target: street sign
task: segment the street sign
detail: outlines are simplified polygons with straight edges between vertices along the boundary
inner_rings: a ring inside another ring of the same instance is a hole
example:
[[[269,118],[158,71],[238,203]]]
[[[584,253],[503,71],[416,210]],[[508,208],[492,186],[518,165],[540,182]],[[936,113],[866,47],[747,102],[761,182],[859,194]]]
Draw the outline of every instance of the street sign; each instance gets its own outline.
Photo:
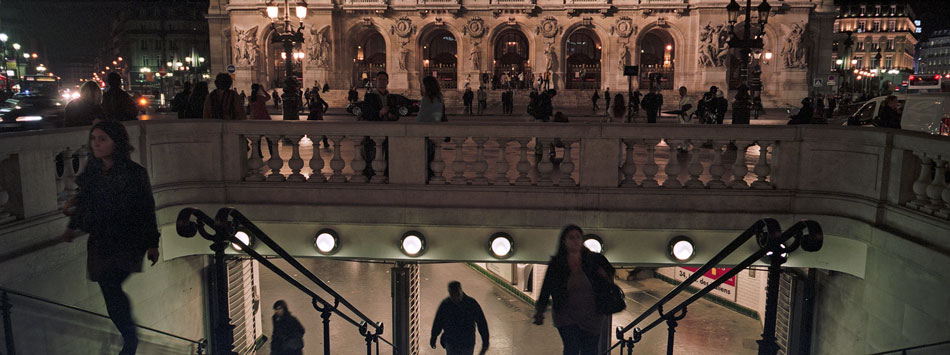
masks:
[[[836,81],[830,80],[827,82],[827,86],[836,86]]]
[[[160,67],[158,72],[160,76],[165,77],[163,76],[167,75],[167,71],[165,67]]]
[[[829,75],[827,81],[830,82],[836,81],[836,76],[832,74],[833,75]]]
[[[816,87],[822,87],[823,83],[821,79],[815,79],[813,86]]]
[[[231,65],[230,64],[227,68],[228,73],[232,73],[231,74],[235,73],[236,69],[235,66]]]

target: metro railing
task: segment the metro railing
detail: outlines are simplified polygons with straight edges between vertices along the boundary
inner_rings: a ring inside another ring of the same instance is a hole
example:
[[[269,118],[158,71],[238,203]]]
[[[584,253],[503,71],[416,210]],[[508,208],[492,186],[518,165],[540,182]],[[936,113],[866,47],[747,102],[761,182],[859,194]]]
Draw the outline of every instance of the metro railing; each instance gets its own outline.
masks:
[[[34,295],[10,289],[4,287],[0,287],[0,313],[2,313],[2,318],[4,330],[5,354],[10,355],[16,355],[16,350],[12,314],[13,304],[10,299],[10,295],[20,297],[65,309],[106,319],[111,319],[108,315],[95,312],[86,309],[65,304]],[[185,337],[142,325],[134,324],[137,328],[172,338],[194,345],[195,354],[199,355],[203,354],[208,344],[206,339],[193,340]]]
[[[763,257],[767,257],[769,262],[764,323],[762,339],[758,341],[759,347],[758,355],[775,355],[779,349],[775,336],[777,304],[781,266],[787,259],[788,253],[795,251],[800,247],[805,251],[814,252],[821,249],[823,242],[823,233],[820,225],[816,222],[808,220],[800,221],[783,233],[777,219],[766,218],[756,222],[691,275],[626,326],[616,328],[617,342],[607,350],[605,354],[619,346],[621,354],[626,347],[628,355],[632,354],[635,346],[641,339],[644,334],[665,322],[668,328],[667,354],[672,355],[677,322],[686,316],[688,306]],[[666,304],[697,281],[708,271],[715,267],[724,259],[753,237],[760,248],[723,275],[682,302],[664,312]],[[636,327],[654,314],[658,316],[656,320],[641,328]],[[624,340],[625,334],[632,330],[632,335]]]
[[[245,253],[305,294],[311,297],[314,309],[320,312],[323,320],[324,354],[331,355],[330,318],[335,314],[358,329],[359,334],[365,338],[367,355],[372,355],[373,344],[377,345],[375,354],[379,355],[379,340],[391,346],[395,355],[400,350],[390,341],[382,337],[384,327],[382,322],[375,322],[300,263],[251,221],[236,209],[230,208],[221,208],[213,219],[200,210],[192,208],[184,208],[180,212],[176,221],[176,229],[179,235],[188,239],[199,233],[204,239],[214,242],[210,247],[214,252],[214,273],[212,283],[211,316],[212,330],[211,348],[213,354],[231,354],[233,339],[228,310],[227,280],[224,250],[232,243],[238,246],[241,252]],[[322,291],[328,293],[331,299],[326,299],[291,276],[236,236],[238,229],[246,232],[249,236],[264,243],[279,256],[310,281],[318,285]],[[345,313],[341,306],[354,315]],[[211,227],[213,232],[207,230],[206,227]]]

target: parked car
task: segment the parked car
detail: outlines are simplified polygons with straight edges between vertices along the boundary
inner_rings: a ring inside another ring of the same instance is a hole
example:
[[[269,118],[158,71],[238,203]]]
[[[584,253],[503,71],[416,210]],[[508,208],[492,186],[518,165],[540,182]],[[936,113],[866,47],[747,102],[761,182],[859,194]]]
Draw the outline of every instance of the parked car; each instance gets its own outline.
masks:
[[[415,99],[410,99],[402,95],[394,94],[390,94],[390,99],[395,101],[392,106],[396,107],[398,114],[402,117],[418,113],[419,109],[419,100]],[[362,105],[363,101],[359,101],[354,103],[349,103],[346,108],[347,112],[352,114],[357,117],[362,117]]]
[[[907,130],[921,131],[936,135],[950,136],[950,93],[922,93],[920,94],[897,94],[898,101],[902,109],[901,122],[901,128]],[[854,126],[873,126],[876,118],[880,115],[880,111],[887,96],[879,96],[867,101],[851,115],[845,125]]]
[[[64,113],[65,103],[61,99],[52,97],[35,95],[18,95],[6,100],[0,107],[0,131],[12,131],[62,127],[64,123]]]

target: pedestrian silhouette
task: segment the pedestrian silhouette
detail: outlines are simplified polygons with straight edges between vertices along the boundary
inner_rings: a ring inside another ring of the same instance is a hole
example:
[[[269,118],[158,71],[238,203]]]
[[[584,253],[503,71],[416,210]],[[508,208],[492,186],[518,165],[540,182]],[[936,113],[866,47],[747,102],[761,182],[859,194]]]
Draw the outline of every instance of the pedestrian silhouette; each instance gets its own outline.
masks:
[[[449,297],[442,301],[437,311],[431,331],[430,346],[436,349],[436,342],[440,333],[442,333],[441,345],[445,348],[447,355],[474,355],[475,337],[475,331],[476,325],[481,338],[482,346],[479,354],[484,355],[489,347],[489,332],[486,319],[478,302],[463,292],[460,282],[453,281],[448,284]]]
[[[272,317],[273,325],[273,330],[271,340],[271,355],[301,355],[304,346],[303,341],[303,336],[305,329],[295,317],[291,315],[284,300],[277,300],[273,306],[274,314]]]

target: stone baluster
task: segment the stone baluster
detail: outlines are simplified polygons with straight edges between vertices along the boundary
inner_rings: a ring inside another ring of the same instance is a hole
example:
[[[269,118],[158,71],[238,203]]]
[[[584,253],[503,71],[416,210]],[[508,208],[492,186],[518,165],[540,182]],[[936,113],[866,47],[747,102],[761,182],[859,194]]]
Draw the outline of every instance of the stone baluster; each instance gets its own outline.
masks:
[[[269,136],[268,137],[271,141],[271,156],[267,163],[268,166],[271,170],[271,174],[267,176],[265,180],[269,182],[282,182],[287,180],[280,172],[281,169],[284,163],[279,153],[279,142],[282,140],[283,136],[279,135]]]
[[[531,181],[528,176],[528,172],[531,168],[531,164],[528,160],[527,155],[528,145],[532,138],[520,137],[515,140],[520,144],[520,157],[518,162],[516,165],[516,169],[519,174],[515,181],[515,185],[521,186],[530,185]]]
[[[560,138],[564,146],[564,155],[562,161],[559,165],[560,177],[559,176],[558,186],[575,186],[577,185],[572,176],[575,166],[572,160],[571,152],[573,140],[569,138]]]
[[[371,165],[374,171],[374,175],[372,178],[371,182],[379,184],[385,183],[388,181],[386,173],[388,162],[383,149],[383,144],[387,137],[383,136],[376,136],[372,138],[375,143],[376,153]]]
[[[941,193],[941,197],[943,201],[943,207],[938,211],[937,215],[944,218],[950,218],[950,185],[947,185]],[[950,169],[950,160],[946,161],[948,165],[948,169]]]
[[[553,186],[552,174],[553,170],[553,164],[550,159],[552,138],[539,138],[536,139],[535,143],[541,147],[541,160],[537,163],[538,179],[537,186]]]
[[[768,149],[770,145],[774,148],[774,143],[766,141],[758,141],[757,144],[760,148],[758,161],[754,167],[754,171],[757,176],[757,180],[752,183],[751,187],[755,189],[769,189],[773,187],[767,180],[767,179],[771,172],[771,167],[768,163]]]
[[[916,209],[919,209],[929,203],[926,190],[930,183],[930,177],[932,170],[932,158],[927,153],[921,152],[913,152],[920,160],[920,174],[911,187],[916,197],[912,201],[907,203],[908,207]]]
[[[63,165],[63,171],[62,178],[63,188],[62,192],[63,200],[67,200],[76,195],[78,188],[75,181],[77,176],[76,172],[73,167],[73,162],[74,152],[71,148],[67,147],[65,151],[61,152],[61,157]]]
[[[88,162],[90,149],[88,145],[83,145],[76,151],[76,156],[78,156],[79,162],[78,169],[76,170],[77,176],[84,172],[86,166]]]
[[[333,142],[333,155],[330,161],[330,167],[332,171],[328,181],[332,183],[340,183],[348,181],[342,172],[345,166],[345,162],[341,156],[341,146],[344,136],[328,136],[328,139]],[[360,152],[358,149],[354,151],[354,155],[359,156]]]
[[[442,156],[443,145],[443,141],[438,139],[433,140],[429,137],[429,142],[434,146],[433,159],[430,164],[430,168],[432,172],[432,175],[429,180],[429,184],[445,184],[446,180],[444,176],[444,170],[446,166]]]
[[[659,170],[658,164],[656,164],[655,155],[656,146],[661,141],[658,139],[644,139],[643,141],[647,150],[647,159],[643,169],[645,177],[641,184],[642,187],[652,188],[659,187],[658,181],[654,178]]]
[[[264,181],[265,177],[261,172],[261,168],[265,165],[261,153],[262,148],[261,145],[262,135],[251,135],[245,137],[248,137],[250,141],[250,156],[247,161],[247,169],[244,181]]]
[[[299,143],[303,136],[301,135],[296,135],[286,137],[290,140],[292,149],[292,155],[288,162],[288,166],[292,169],[292,173],[287,177],[287,181],[298,182],[302,182],[306,181],[306,177],[300,172],[304,165],[304,163],[300,155],[299,148]]]
[[[475,172],[475,176],[472,180],[472,185],[488,185],[489,181],[485,176],[488,166],[488,164],[484,157],[484,146],[488,139],[485,137],[474,137],[472,138],[476,145],[476,159],[472,164],[472,168]]]
[[[750,142],[744,141],[735,141],[734,143],[737,148],[735,162],[733,166],[733,179],[728,186],[731,188],[744,189],[750,187],[744,179],[748,171],[745,154]]]
[[[935,156],[933,160],[935,165],[935,170],[934,177],[926,189],[926,193],[929,200],[929,206],[926,206],[920,210],[929,213],[934,213],[940,210],[944,205],[941,195],[943,191],[947,186],[945,179],[946,179],[947,161],[940,156]]]
[[[321,134],[311,138],[312,143],[313,153],[311,158],[309,161],[309,167],[311,168],[312,172],[307,182],[322,183],[326,182],[326,177],[323,175],[322,170],[325,165],[320,148]],[[329,149],[329,147],[325,147],[324,149]]]
[[[706,188],[700,180],[699,178],[703,171],[703,167],[700,161],[702,148],[700,143],[695,140],[689,140],[684,143],[690,145],[689,158],[687,166],[687,171],[690,176],[686,184],[686,188]]]
[[[678,176],[681,170],[681,167],[677,158],[679,141],[675,140],[665,139],[669,152],[669,158],[664,170],[664,171],[667,176],[666,180],[663,182],[662,187],[667,188],[679,188],[683,186],[679,180]]]
[[[455,145],[455,158],[452,164],[452,170],[454,171],[454,175],[451,179],[451,184],[466,184],[467,182],[464,176],[464,173],[467,167],[467,164],[464,159],[463,154],[463,145],[467,137],[452,137],[452,141]]]
[[[506,156],[506,151],[507,143],[512,139],[505,137],[501,137],[497,139],[499,147],[498,159],[495,162],[495,176],[492,182],[495,185],[509,185],[510,183],[507,174],[510,169],[510,165]]]
[[[3,185],[0,179],[0,224],[9,222],[14,220],[15,218],[9,211],[10,208],[7,206],[10,200],[10,195]],[[4,166],[3,162],[10,157],[7,155],[0,155],[0,167]]]
[[[624,177],[621,186],[628,187],[636,187],[638,183],[633,179],[636,172],[635,156],[634,153],[636,141],[632,139],[622,139],[626,147],[625,159],[623,165],[622,163],[621,171]]]
[[[728,184],[722,179],[726,169],[722,162],[723,148],[727,146],[728,142],[722,141],[713,141],[712,144],[713,156],[713,160],[709,168],[711,179],[706,186],[712,189],[719,189],[726,188]]]
[[[362,149],[363,151],[363,139],[368,139],[370,138],[356,137],[349,137],[348,139],[352,144],[354,155],[350,162],[353,173],[349,180],[350,182],[365,183],[369,181],[369,179],[365,174],[367,163],[363,158]]]

